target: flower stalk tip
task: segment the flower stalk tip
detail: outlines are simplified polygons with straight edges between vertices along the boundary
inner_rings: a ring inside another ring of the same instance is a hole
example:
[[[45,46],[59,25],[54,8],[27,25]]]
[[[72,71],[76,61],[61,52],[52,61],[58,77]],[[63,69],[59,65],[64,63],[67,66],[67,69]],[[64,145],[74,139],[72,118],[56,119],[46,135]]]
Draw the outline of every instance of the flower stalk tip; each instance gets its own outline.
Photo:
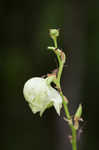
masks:
[[[49,32],[51,38],[54,39],[58,37],[59,35],[59,29],[50,29]]]

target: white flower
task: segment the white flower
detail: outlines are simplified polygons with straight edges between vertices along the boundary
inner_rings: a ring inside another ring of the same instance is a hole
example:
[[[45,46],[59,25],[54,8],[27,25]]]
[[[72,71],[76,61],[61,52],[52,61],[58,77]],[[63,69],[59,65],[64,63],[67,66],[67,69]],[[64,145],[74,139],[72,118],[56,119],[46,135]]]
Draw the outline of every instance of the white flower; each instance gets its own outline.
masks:
[[[60,115],[60,111],[62,107],[62,99],[59,93],[56,89],[52,88],[50,84],[52,81],[51,77],[49,77],[45,79],[39,77],[35,77],[33,78],[32,78],[25,83],[23,91],[24,96],[26,101],[28,102],[31,109],[33,113],[35,113],[40,112],[40,116],[42,115],[45,110],[46,109],[52,106],[54,106],[58,114]]]

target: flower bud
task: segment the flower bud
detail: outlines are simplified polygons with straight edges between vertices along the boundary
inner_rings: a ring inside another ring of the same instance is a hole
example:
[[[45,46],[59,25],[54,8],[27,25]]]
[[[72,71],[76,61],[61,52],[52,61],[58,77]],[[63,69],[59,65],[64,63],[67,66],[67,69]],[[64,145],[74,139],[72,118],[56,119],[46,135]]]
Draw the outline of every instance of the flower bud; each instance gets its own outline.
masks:
[[[60,115],[60,111],[62,107],[62,99],[59,93],[56,89],[52,88],[50,84],[52,82],[53,78],[51,76],[51,78],[49,77],[45,79],[39,77],[36,77],[32,78],[25,83],[24,87],[23,92],[25,99],[28,103],[33,113],[35,113],[40,112],[40,116],[42,116],[43,112],[48,108],[52,106],[54,106],[58,115]]]
[[[74,126],[76,130],[79,128],[79,122],[81,118],[82,112],[82,105],[80,104],[75,114],[74,119]]]
[[[59,36],[59,29],[50,29],[49,32],[52,39],[53,39]]]
[[[82,105],[80,104],[75,114],[74,119],[75,120],[79,120],[82,114]]]

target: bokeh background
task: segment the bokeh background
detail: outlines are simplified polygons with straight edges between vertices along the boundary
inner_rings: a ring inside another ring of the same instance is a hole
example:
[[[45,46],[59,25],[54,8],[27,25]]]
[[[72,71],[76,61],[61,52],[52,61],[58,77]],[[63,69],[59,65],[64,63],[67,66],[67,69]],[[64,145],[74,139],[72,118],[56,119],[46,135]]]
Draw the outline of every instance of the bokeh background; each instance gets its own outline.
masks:
[[[71,150],[71,146],[69,142],[68,136],[70,133],[67,123],[63,120],[64,112],[62,109],[61,113],[61,117],[58,117],[53,107],[45,112],[42,118],[39,117],[39,114],[33,115],[23,97],[23,88],[24,84],[30,77],[41,76],[48,73],[57,67],[57,62],[54,54],[47,50],[47,46],[51,46],[52,42],[48,34],[48,29],[53,28],[60,28],[60,36],[58,40],[59,47],[63,49],[67,56],[67,61],[64,68],[61,81],[63,90],[69,101],[69,107],[72,114],[76,111],[79,103],[82,103],[83,107],[83,117],[85,121],[81,124],[80,131],[82,130],[81,136],[79,138],[79,131],[77,136],[79,150],[89,150],[98,149],[99,137],[98,130],[99,124],[98,120],[99,116],[99,7],[99,1],[90,1],[90,5],[85,1],[77,0],[73,1],[67,0],[35,0],[37,1],[29,0],[1,0],[0,3],[0,96],[1,94],[0,103],[0,113],[1,111],[0,127],[1,131],[0,150],[42,150]]]

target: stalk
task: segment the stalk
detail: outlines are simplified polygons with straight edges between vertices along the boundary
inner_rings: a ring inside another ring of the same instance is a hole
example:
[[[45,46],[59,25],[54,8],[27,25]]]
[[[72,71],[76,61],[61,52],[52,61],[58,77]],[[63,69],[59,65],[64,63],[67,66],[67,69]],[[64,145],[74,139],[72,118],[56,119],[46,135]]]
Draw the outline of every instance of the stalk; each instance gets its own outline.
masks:
[[[63,62],[60,56],[59,57],[59,52],[58,54],[56,48],[57,50],[57,37],[53,37],[55,38],[52,38],[54,42],[54,47],[49,47],[49,49],[52,49],[56,55],[58,60],[59,65],[58,72],[55,82],[56,85],[59,90],[59,92],[61,96],[63,101],[62,101],[66,117],[70,128],[72,133],[72,137],[71,142],[72,146],[72,150],[77,150],[77,146],[76,135],[76,130],[73,124],[72,118],[69,111],[68,104],[65,100],[65,98],[62,92],[60,82],[61,77],[64,65],[64,60]]]

